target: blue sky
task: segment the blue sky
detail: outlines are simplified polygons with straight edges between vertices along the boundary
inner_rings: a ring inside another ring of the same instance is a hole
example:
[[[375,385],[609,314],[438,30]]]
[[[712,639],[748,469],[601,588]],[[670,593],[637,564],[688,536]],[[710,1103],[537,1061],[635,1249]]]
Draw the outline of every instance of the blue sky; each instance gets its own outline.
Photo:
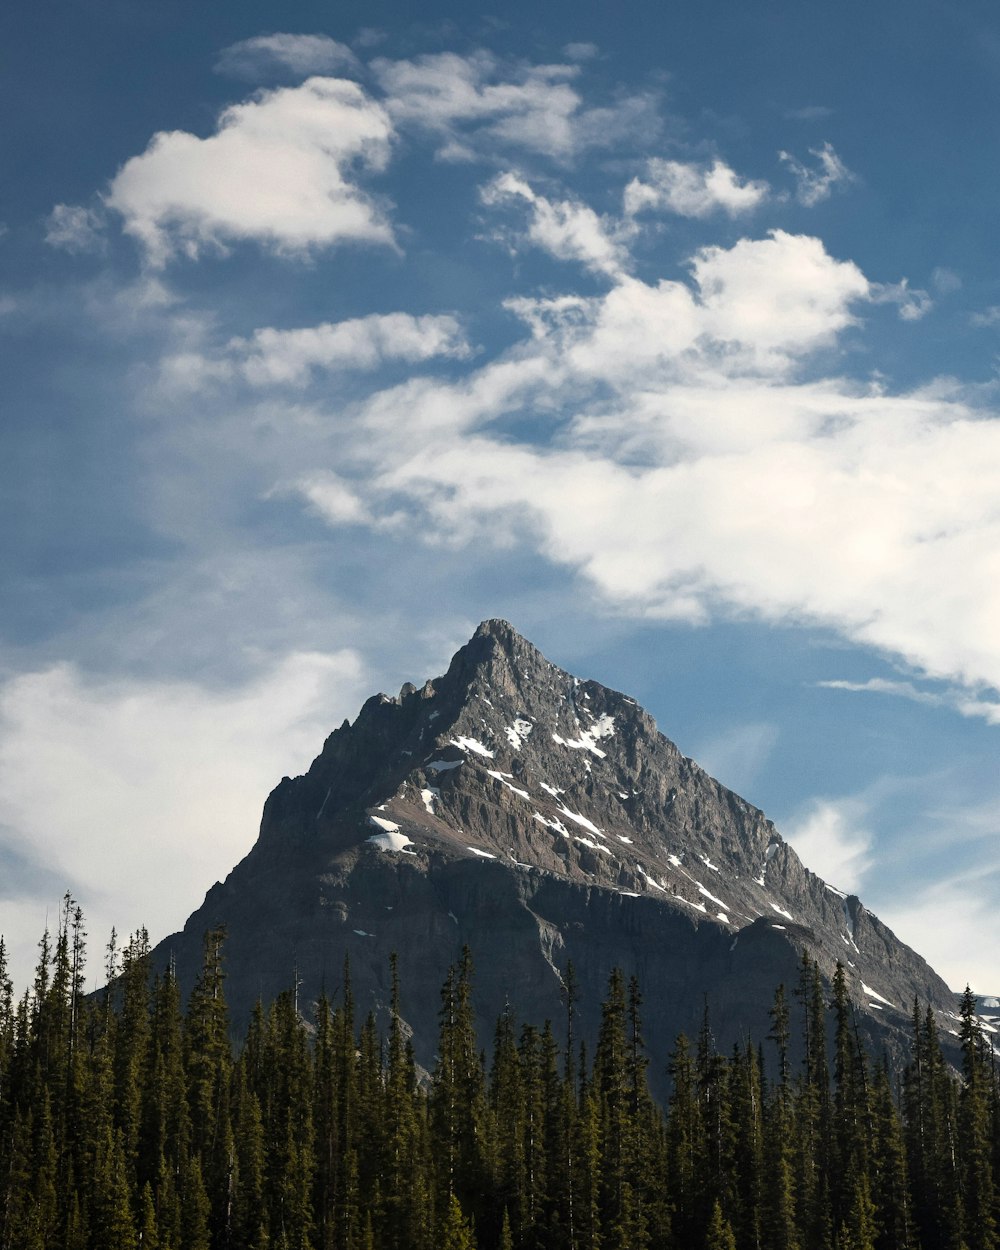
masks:
[[[0,350],[2,377],[0,696],[0,921],[20,984],[65,888],[86,908],[95,953],[112,927],[169,933],[252,844],[265,794],[282,774],[304,771],[328,732],[373,692],[438,673],[482,617],[505,616],[559,665],[637,696],[684,751],[769,813],[809,866],[864,900],[955,984],[997,990],[1000,682],[1000,263],[996,260],[999,25],[991,6],[920,3],[636,5],[422,5],[420,20],[390,3],[192,6],[92,1],[3,16]]]

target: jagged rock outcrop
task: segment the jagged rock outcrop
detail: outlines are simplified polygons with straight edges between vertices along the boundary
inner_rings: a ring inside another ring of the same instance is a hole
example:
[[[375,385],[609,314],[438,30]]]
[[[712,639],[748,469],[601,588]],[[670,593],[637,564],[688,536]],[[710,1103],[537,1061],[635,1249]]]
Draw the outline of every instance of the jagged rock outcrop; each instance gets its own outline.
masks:
[[[219,922],[227,925],[228,995],[238,1031],[258,995],[267,1000],[297,981],[303,1010],[323,992],[337,994],[346,953],[360,1010],[385,1014],[389,993],[388,955],[398,953],[405,1019],[411,1025],[418,1061],[433,1066],[440,985],[466,943],[474,951],[477,1005],[484,1043],[508,1001],[524,1020],[562,1024],[566,965],[572,960],[581,992],[582,1032],[593,1034],[608,977],[615,966],[638,976],[645,996],[644,1021],[654,1074],[662,1071],[677,1032],[698,1029],[707,996],[718,1044],[765,1036],[775,987],[795,985],[802,949],[808,950],[829,978],[838,959],[845,964],[862,1031],[900,1054],[915,996],[940,1011],[945,1031],[953,1027],[954,997],[935,972],[854,897],[846,897],[809,872],[763,813],[712,779],[658,732],[653,719],[632,700],[593,681],[581,681],[555,667],[504,621],[486,621],[439,679],[367,700],[357,719],[332,733],[305,776],[283,779],[266,802],[257,844],[178,933],[161,944],[155,958],[173,954],[182,980],[194,977],[202,933]]]

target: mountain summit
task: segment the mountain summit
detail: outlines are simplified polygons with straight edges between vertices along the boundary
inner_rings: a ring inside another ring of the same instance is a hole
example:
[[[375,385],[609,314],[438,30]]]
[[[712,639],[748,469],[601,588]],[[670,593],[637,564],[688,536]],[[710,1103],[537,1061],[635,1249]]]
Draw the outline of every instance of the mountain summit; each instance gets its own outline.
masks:
[[[259,995],[266,1000],[296,983],[300,1008],[339,989],[345,954],[349,956],[353,991],[361,1009],[384,1013],[389,999],[389,955],[398,953],[403,1008],[419,1061],[430,1067],[437,1037],[438,988],[466,944],[476,965],[476,1004],[485,1037],[507,1004],[531,1023],[563,1018],[567,965],[573,963],[580,992],[583,1033],[592,1032],[609,974],[616,966],[640,979],[647,1040],[660,1071],[679,1031],[696,1031],[707,999],[718,1043],[766,1036],[775,987],[795,985],[804,949],[829,979],[838,960],[844,964],[862,1032],[897,1051],[909,1024],[914,998],[932,1006],[953,1031],[954,996],[933,970],[860,903],[811,874],[765,816],[682,755],[635,701],[594,681],[579,680],[550,663],[505,621],[490,620],[457,652],[444,676],[367,700],[355,721],[333,731],[305,776],[283,779],[266,801],[257,845],[157,954],[172,953],[183,980],[194,975],[203,931],[221,923],[228,927],[228,993],[238,1028]]]

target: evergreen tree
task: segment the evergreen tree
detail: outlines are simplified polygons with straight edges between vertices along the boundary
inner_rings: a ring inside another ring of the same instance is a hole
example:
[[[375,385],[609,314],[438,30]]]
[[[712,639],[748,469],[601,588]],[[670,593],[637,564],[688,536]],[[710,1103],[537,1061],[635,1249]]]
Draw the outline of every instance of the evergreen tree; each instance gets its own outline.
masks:
[[[705,1250],[737,1250],[737,1244],[735,1235],[731,1226],[723,1215],[720,1202],[716,1199],[713,1205],[712,1211],[708,1226],[705,1243]]]
[[[991,1143],[990,1102],[991,1075],[981,1028],[976,1012],[976,999],[968,985],[963,995],[960,1009],[963,1086],[959,1095],[958,1142],[962,1162],[961,1175],[965,1222],[964,1235],[970,1250],[997,1250],[997,1229]]]
[[[484,1137],[486,1102],[483,1062],[478,1050],[471,997],[472,977],[471,953],[465,948],[459,966],[449,971],[443,990],[437,1064],[431,1090],[432,1126],[435,1156],[441,1161],[439,1197],[443,1215],[451,1209],[450,1198],[457,1196],[464,1210],[481,1214],[487,1172],[484,1155]]]

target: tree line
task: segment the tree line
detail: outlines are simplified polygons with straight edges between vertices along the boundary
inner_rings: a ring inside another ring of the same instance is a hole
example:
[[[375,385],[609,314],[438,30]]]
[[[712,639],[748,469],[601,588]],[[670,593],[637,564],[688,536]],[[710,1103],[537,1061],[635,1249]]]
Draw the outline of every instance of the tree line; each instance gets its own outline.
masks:
[[[946,1062],[933,1012],[914,1004],[910,1061],[899,1078],[862,1048],[842,966],[829,986],[805,952],[796,986],[776,989],[768,1038],[718,1053],[707,1010],[697,1038],[679,1037],[667,1063],[672,1090],[663,1108],[649,1094],[639,985],[612,974],[592,1056],[575,1035],[576,993],[571,969],[566,977],[565,1020],[540,1026],[519,1023],[512,1007],[497,1021],[488,1061],[474,1027],[471,956],[466,952],[444,981],[435,1071],[421,1079],[401,1015],[395,961],[388,1032],[381,1036],[371,1015],[358,1022],[347,967],[336,1000],[321,999],[308,1026],[299,1011],[294,986],[267,1007],[258,1003],[241,1046],[232,1047],[224,992],[223,931],[205,935],[202,968],[185,1005],[172,967],[155,972],[145,931],[108,950],[106,991],[84,995],[86,937],[81,910],[67,895],[55,939],[44,935],[33,983],[16,1001],[0,939],[0,1250],[620,1250],[994,1250],[998,1246],[996,1177],[1000,1166],[1000,1078],[968,990],[960,1012],[961,1072]]]

